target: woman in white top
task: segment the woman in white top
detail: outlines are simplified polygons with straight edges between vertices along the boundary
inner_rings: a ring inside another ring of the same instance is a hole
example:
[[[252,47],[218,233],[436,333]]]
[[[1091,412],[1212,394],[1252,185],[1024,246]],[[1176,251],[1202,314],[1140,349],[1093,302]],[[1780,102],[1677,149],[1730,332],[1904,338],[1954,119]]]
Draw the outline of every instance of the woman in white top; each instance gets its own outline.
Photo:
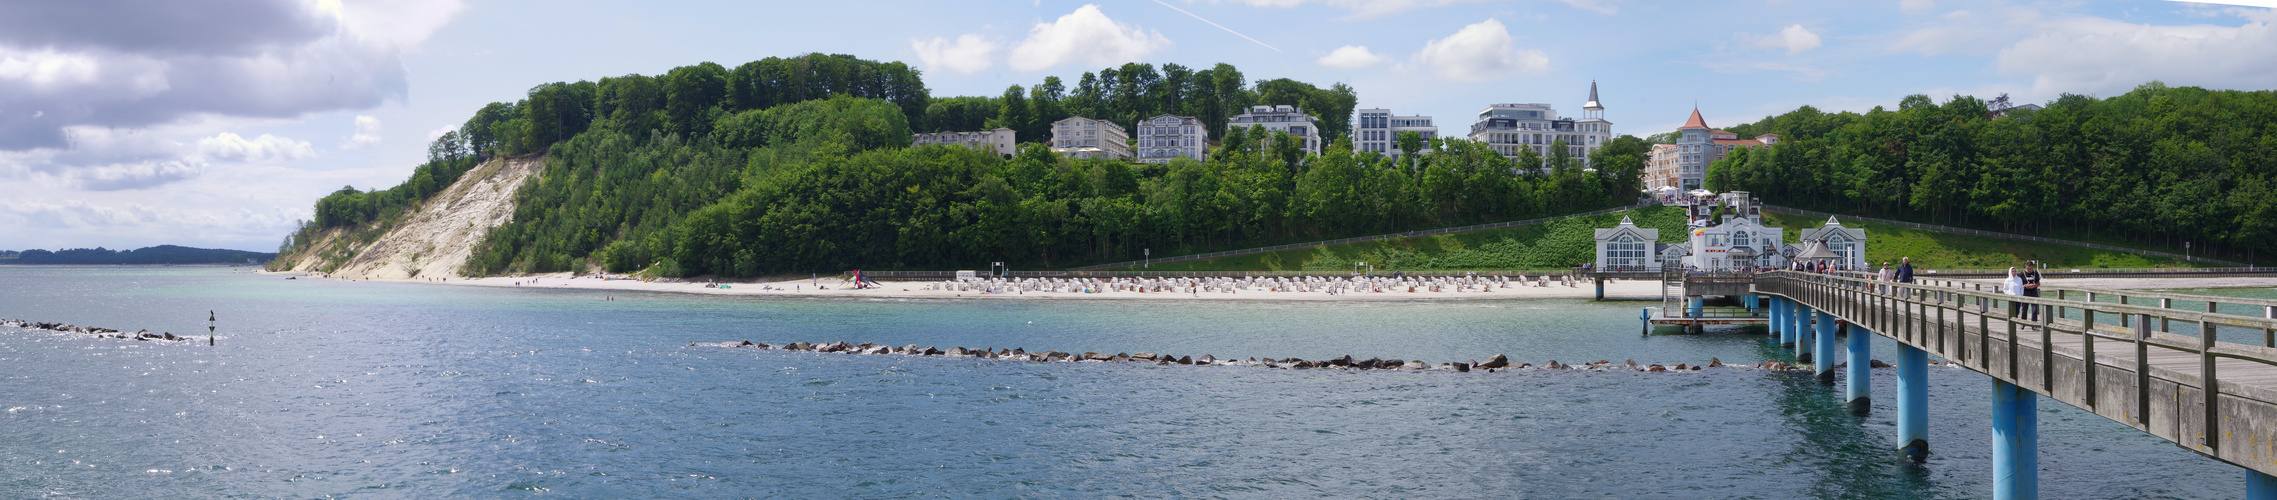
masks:
[[[2022,276],[2017,272],[2016,268],[2012,267],[2008,269],[2008,274],[2001,288],[2001,292],[2007,295],[2014,296],[2022,296],[2024,291],[2023,289],[2024,285]],[[2015,317],[2018,312],[2018,304],[2011,302],[2009,308],[2010,317]]]

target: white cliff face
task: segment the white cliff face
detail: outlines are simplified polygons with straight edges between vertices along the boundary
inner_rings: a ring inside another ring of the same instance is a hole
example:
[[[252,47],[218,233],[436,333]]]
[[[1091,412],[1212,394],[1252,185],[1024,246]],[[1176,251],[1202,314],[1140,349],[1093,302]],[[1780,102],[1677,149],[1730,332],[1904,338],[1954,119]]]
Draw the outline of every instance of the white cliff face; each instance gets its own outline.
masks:
[[[542,169],[543,157],[498,159],[481,164],[465,174],[450,187],[428,200],[403,221],[366,247],[340,249],[355,242],[342,241],[342,233],[327,233],[322,241],[294,261],[291,271],[322,271],[323,256],[345,251],[355,254],[344,265],[330,273],[330,277],[361,280],[404,280],[461,276],[458,271],[472,255],[474,246],[484,238],[489,230],[510,220],[515,210],[514,193]]]

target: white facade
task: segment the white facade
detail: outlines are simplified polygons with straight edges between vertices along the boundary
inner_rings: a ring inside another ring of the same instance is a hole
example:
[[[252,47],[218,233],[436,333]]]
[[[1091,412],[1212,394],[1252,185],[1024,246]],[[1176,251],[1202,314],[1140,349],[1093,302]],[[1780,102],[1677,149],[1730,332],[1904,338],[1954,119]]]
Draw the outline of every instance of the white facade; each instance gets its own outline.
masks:
[[[1710,225],[1706,219],[1693,223],[1683,262],[1689,268],[1708,271],[1728,271],[1749,268],[1783,268],[1788,261],[1783,241],[1784,229],[1764,225],[1761,220],[1759,203],[1743,191],[1721,194],[1722,205],[1730,212],[1722,216],[1720,223]],[[1693,208],[1704,211],[1713,207],[1702,205]]]
[[[1864,253],[1868,238],[1864,229],[1843,227],[1836,218],[1830,216],[1822,227],[1802,230],[1799,235],[1802,242],[1822,241],[1827,249],[1841,257],[1833,264],[1843,269],[1867,269],[1868,265]]]
[[[1163,114],[1137,123],[1138,132],[1132,146],[1141,162],[1148,163],[1167,163],[1176,158],[1189,158],[1199,161],[1206,161],[1207,138],[1205,129],[1198,118]]]
[[[1283,132],[1300,139],[1305,153],[1317,156],[1321,150],[1321,137],[1317,119],[1296,107],[1287,105],[1277,106],[1252,106],[1248,112],[1232,117],[1228,126],[1246,129],[1253,125],[1261,126],[1267,130]]]
[[[1051,127],[1054,135],[1051,150],[1056,153],[1073,158],[1099,158],[1122,159],[1132,158],[1132,154],[1127,133],[1123,127],[1110,121],[1089,119],[1078,115],[1055,122]]]
[[[1002,155],[1011,155],[1016,154],[1015,132],[1011,129],[1002,127],[993,130],[972,132],[946,132],[914,134],[913,145],[941,144],[952,145],[961,145]]]
[[[1355,151],[1372,151],[1395,157],[1405,154],[1399,147],[1398,137],[1403,132],[1415,132],[1426,141],[1437,138],[1438,130],[1430,116],[1395,116],[1387,109],[1357,109],[1353,135]]]
[[[1604,271],[1641,271],[1656,272],[1661,270],[1661,258],[1656,244],[1659,228],[1640,228],[1625,216],[1616,228],[1600,228],[1595,230],[1595,238],[1597,247],[1595,268]]]
[[[1588,155],[1612,140],[1612,123],[1602,118],[1603,107],[1596,97],[1596,85],[1592,82],[1590,100],[1584,104],[1584,119],[1576,120],[1561,116],[1551,105],[1539,103],[1494,104],[1480,112],[1471,129],[1469,140],[1485,143],[1506,157],[1516,158],[1522,148],[1530,148],[1546,160],[1554,153],[1549,149],[1561,139],[1566,146],[1565,153],[1586,165]]]

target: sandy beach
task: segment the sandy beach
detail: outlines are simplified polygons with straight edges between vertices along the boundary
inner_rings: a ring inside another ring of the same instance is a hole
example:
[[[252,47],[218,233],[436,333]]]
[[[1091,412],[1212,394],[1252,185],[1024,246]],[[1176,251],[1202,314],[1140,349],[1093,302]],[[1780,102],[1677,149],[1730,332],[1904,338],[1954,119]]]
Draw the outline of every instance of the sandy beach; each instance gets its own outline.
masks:
[[[834,277],[768,282],[726,283],[726,288],[706,287],[704,282],[668,280],[647,281],[556,273],[530,276],[473,278],[371,280],[376,281],[422,283],[453,286],[516,287],[747,296],[814,297],[1041,299],[1103,300],[1107,299],[1172,300],[1355,301],[1454,300],[1487,300],[1536,298],[1585,299],[1595,298],[1595,287],[1586,281],[1570,286],[1553,282],[1547,288],[1513,283],[1507,288],[1496,287],[1486,291],[1429,291],[1419,288],[1416,292],[1340,293],[1272,291],[1255,286],[1232,292],[1135,292],[1131,291],[1079,292],[1038,292],[991,293],[926,289],[937,281],[880,281],[881,288],[855,289],[850,282]],[[1606,284],[1606,300],[1659,300],[1661,291],[1658,281],[1622,280]],[[315,278],[322,275],[299,273],[275,273]]]

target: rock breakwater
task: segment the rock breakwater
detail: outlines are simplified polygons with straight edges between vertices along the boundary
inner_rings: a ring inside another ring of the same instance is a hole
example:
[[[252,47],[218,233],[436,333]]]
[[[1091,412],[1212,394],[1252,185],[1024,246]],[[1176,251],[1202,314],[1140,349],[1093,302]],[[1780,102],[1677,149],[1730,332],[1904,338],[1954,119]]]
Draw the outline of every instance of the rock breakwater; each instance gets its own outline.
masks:
[[[139,341],[186,341],[191,339],[184,336],[178,336],[169,332],[153,333],[143,330],[130,333],[108,328],[83,326],[49,322],[37,322],[14,319],[0,319],[0,327],[10,327],[70,333],[88,334],[103,338],[133,339]]]
[[[740,348],[864,355],[967,357],[1030,362],[1060,362],[1139,363],[1159,365],[1204,366],[1216,365],[1261,367],[1283,369],[1368,370],[1482,372],[1498,372],[1520,370],[1565,370],[1603,372],[1626,371],[1672,373],[1695,372],[1711,368],[1780,371],[1810,371],[1811,365],[1769,361],[1758,364],[1727,364],[1713,357],[1705,364],[1639,364],[1632,359],[1619,364],[1609,360],[1571,364],[1550,360],[1540,365],[1512,362],[1504,354],[1496,354],[1483,361],[1474,360],[1434,363],[1418,360],[1376,358],[1358,359],[1349,355],[1323,360],[1309,360],[1297,358],[1217,358],[1209,353],[1198,356],[1164,354],[1149,352],[1111,354],[1091,351],[1076,353],[1057,351],[1028,351],[1022,348],[1002,349],[991,347],[972,349],[959,346],[945,349],[912,344],[900,347],[870,343],[851,344],[846,342],[813,343],[797,342],[780,345],[747,341],[691,343],[692,347]]]

